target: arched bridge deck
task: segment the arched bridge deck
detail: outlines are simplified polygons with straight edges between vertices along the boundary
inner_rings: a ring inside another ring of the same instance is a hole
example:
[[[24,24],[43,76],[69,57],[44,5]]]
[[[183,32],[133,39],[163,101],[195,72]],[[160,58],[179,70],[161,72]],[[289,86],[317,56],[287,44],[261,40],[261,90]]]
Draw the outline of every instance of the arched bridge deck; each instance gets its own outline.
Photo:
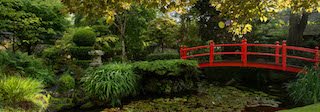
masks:
[[[296,72],[294,73],[300,72],[303,68],[303,66],[296,66],[288,65],[287,60],[288,59],[294,59],[306,61],[312,63],[316,66],[319,64],[319,46],[314,49],[300,47],[292,46],[288,46],[286,45],[286,41],[283,41],[281,45],[278,41],[274,44],[253,44],[247,43],[247,40],[243,39],[242,43],[232,44],[216,44],[215,45],[213,41],[210,41],[209,45],[202,46],[190,47],[182,46],[180,49],[180,55],[181,59],[188,59],[198,57],[209,57],[209,58],[208,62],[204,63],[200,63],[199,66],[200,68],[211,67],[248,67],[268,69],[276,70],[280,70],[290,72]],[[274,57],[274,62],[248,62],[248,55],[265,56],[270,57]],[[226,60],[220,61],[216,61],[215,58],[216,55],[241,55],[241,61],[230,61]],[[248,47],[265,47],[267,48],[274,49],[274,53],[252,52],[248,52]],[[305,57],[289,55],[287,54],[287,50],[298,51],[305,53],[309,53],[313,54],[313,58],[309,58]],[[221,52],[215,51],[216,48],[221,47],[233,47],[236,46],[241,47],[241,51],[229,52]],[[207,53],[193,54],[189,53],[192,51],[197,51],[202,50],[206,49],[210,51]]]

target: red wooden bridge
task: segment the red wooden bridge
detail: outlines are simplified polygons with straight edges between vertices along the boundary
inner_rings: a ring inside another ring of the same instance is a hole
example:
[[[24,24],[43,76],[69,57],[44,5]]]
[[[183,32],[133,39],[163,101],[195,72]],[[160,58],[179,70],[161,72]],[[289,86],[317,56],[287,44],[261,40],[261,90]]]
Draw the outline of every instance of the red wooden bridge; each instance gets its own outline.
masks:
[[[180,53],[181,59],[188,59],[198,57],[206,57],[210,56],[208,62],[204,63],[200,63],[199,66],[200,68],[211,67],[249,67],[269,69],[276,70],[280,70],[290,72],[295,72],[295,73],[299,72],[304,68],[301,66],[294,66],[288,65],[287,60],[289,58],[306,61],[312,63],[316,66],[319,64],[319,46],[314,49],[299,47],[292,46],[288,46],[286,45],[286,41],[283,41],[281,45],[278,41],[274,44],[253,44],[247,43],[247,39],[243,39],[242,43],[230,44],[216,44],[215,45],[213,41],[210,41],[209,45],[192,47],[188,47],[184,46],[180,48]],[[270,57],[274,57],[275,61],[270,63],[264,62],[248,62],[248,55],[265,56]],[[241,55],[241,61],[229,61],[225,60],[221,61],[215,61],[215,55]],[[254,52],[250,52],[248,51],[248,47],[265,47],[270,49],[274,49],[274,53]],[[303,57],[299,56],[287,55],[287,50],[298,51],[305,53],[310,53],[314,55],[314,57],[312,58]],[[241,47],[241,51],[229,52],[221,52],[215,51],[216,48],[227,47],[233,47],[236,46]],[[190,52],[204,50],[202,49],[206,49],[210,51],[206,53],[195,54],[191,54]]]

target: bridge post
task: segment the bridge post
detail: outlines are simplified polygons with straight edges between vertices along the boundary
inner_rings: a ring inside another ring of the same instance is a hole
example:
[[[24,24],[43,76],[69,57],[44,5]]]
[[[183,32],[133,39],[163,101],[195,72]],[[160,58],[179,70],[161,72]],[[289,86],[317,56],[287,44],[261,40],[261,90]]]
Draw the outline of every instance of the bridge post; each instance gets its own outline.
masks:
[[[287,49],[286,40],[283,40],[282,45],[282,70],[285,71],[286,71],[287,67],[287,62],[286,64],[287,61],[287,57],[286,59],[287,55]]]
[[[315,67],[318,67],[319,63],[319,47],[315,47]]]
[[[182,45],[180,48],[180,58],[184,60],[186,59],[186,55],[187,51],[185,50],[186,46]]]
[[[275,63],[278,64],[279,64],[279,60],[280,54],[279,56],[280,50],[280,48],[279,41],[276,41],[275,56],[276,54],[275,59]]]
[[[242,53],[241,57],[243,64],[243,66],[247,66],[247,41],[248,40],[244,39],[242,41],[242,48],[241,49]]]
[[[214,44],[213,40],[210,40],[209,47],[210,45],[210,55],[209,62],[211,65],[214,61]]]

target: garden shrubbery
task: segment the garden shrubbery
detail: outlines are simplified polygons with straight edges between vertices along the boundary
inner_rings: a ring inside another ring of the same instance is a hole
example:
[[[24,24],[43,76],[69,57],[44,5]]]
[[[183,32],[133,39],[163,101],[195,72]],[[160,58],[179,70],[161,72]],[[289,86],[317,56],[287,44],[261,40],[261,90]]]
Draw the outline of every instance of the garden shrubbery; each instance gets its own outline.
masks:
[[[143,77],[142,80],[143,89],[147,92],[162,94],[166,94],[177,93],[185,91],[190,90],[194,87],[194,80],[196,80],[199,73],[198,66],[197,62],[192,60],[183,60],[178,59],[174,60],[160,60],[148,62],[146,61],[142,62],[138,62],[133,64],[135,73],[140,75]]]
[[[146,61],[151,61],[160,60],[164,60],[175,59],[179,59],[180,57],[181,56],[177,53],[152,53],[154,54],[150,54],[146,57]]]
[[[30,111],[44,111],[47,107],[49,102],[48,102],[50,97],[42,94],[40,93],[44,91],[43,88],[44,86],[39,81],[29,78],[25,78],[14,76],[8,76],[10,77],[5,77],[0,80],[0,99],[2,107],[0,108],[4,109],[4,111],[8,110],[9,111],[13,111],[21,109],[23,110]]]
[[[65,73],[61,76],[60,77],[58,81],[59,89],[62,91],[67,91],[75,88],[75,83],[76,83],[74,78],[68,73]]]
[[[316,103],[320,101],[320,77],[319,79],[320,73],[320,68],[316,69],[312,67],[310,68],[305,68],[303,72],[302,72],[297,75],[298,79],[288,84],[288,91],[291,98],[297,103],[301,103],[305,105],[310,104]]]
[[[13,53],[14,52],[4,51],[0,51],[0,69],[2,69],[1,71],[7,74],[10,74],[19,75],[23,77],[28,77],[33,78],[37,80],[41,81],[45,84],[53,84],[54,82],[54,75],[53,71],[46,66],[45,65],[42,60],[33,56],[29,56],[28,54],[19,52]]]
[[[116,105],[121,104],[121,99],[128,96],[137,94],[138,92],[139,76],[135,74],[132,70],[132,69],[131,65],[127,64],[118,64],[114,63],[116,64],[110,64],[104,65],[95,69],[90,68],[82,79],[84,89],[89,96],[94,99],[98,99],[102,101],[106,101],[112,105]]]
[[[77,59],[76,62],[76,64],[84,68],[86,68],[88,67],[90,62],[92,62],[88,60],[91,60],[92,56],[90,55],[89,54],[90,51],[94,50],[93,44],[94,45],[96,41],[96,35],[94,31],[93,33],[93,30],[89,28],[80,28],[74,33],[73,38],[73,44],[74,42],[76,46],[70,48],[71,55],[75,58]],[[79,62],[80,60],[80,64]]]

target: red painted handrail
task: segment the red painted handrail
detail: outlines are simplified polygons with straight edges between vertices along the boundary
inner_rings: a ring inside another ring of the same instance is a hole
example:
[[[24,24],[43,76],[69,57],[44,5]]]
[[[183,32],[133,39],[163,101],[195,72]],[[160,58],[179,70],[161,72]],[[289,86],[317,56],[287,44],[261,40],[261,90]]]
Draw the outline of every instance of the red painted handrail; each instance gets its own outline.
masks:
[[[292,46],[287,46],[285,41],[282,42],[282,46],[278,40],[275,44],[257,44],[247,43],[247,39],[242,39],[242,43],[230,44],[216,44],[212,41],[210,41],[209,45],[200,46],[192,47],[181,46],[180,51],[180,55],[181,59],[186,59],[204,56],[209,56],[209,63],[205,63],[199,64],[200,67],[217,66],[233,66],[250,67],[254,67],[256,64],[256,67],[260,67],[265,68],[278,70],[280,69],[284,71],[298,72],[302,67],[298,68],[296,67],[292,67],[287,65],[287,59],[290,58],[301,60],[313,63],[315,64],[315,66],[319,65],[320,57],[319,46],[314,49],[300,47]],[[268,64],[264,64],[258,63],[260,64],[250,62],[249,64],[247,59],[248,55],[257,55],[264,56],[275,57],[275,60],[273,65]],[[241,64],[238,62],[231,62],[233,63],[228,62],[222,63],[224,62],[215,62],[214,59],[215,55],[232,55],[230,54],[237,55],[241,55]],[[308,58],[304,57],[287,55],[287,50],[292,50],[305,52],[314,54],[314,58]],[[253,52],[248,52],[248,47],[263,47],[275,49],[274,55],[273,53]],[[241,53],[240,51],[230,52],[215,52],[215,48],[222,47],[230,47],[232,46],[237,46],[241,48]],[[209,49],[209,53],[204,53],[198,54],[188,55],[188,52],[191,51],[201,50],[202,49]],[[280,57],[281,59],[281,65],[280,62]],[[281,49],[281,54],[280,52]]]

